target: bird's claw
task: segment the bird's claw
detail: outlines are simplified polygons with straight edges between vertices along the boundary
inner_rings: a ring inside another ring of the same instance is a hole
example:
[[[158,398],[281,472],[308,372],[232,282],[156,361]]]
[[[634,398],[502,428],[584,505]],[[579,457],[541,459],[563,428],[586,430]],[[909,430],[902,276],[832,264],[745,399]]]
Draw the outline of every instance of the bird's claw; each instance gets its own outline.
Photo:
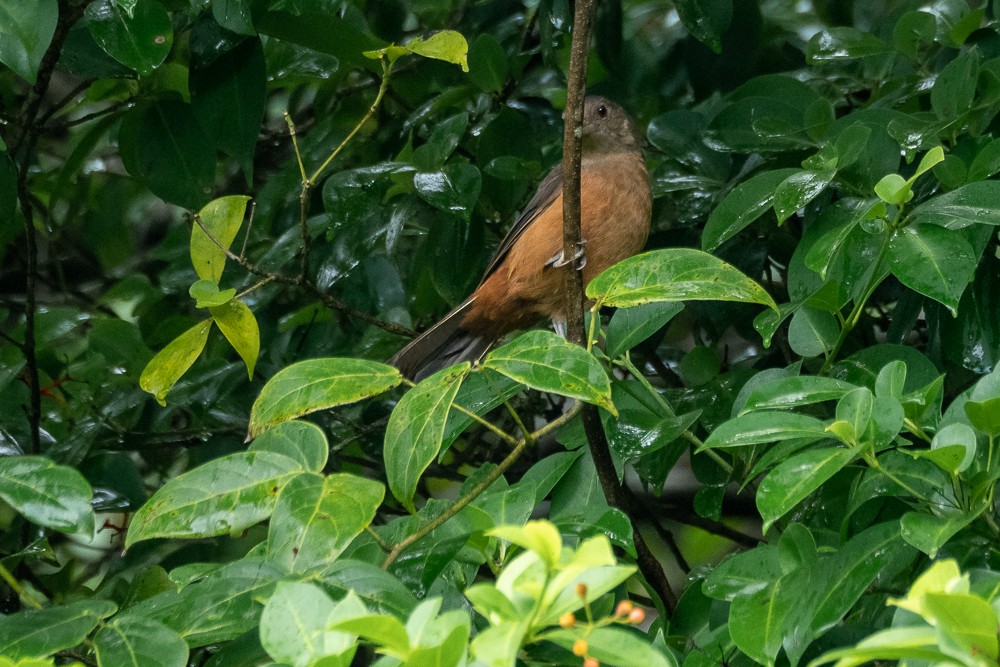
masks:
[[[548,267],[560,268],[574,262],[576,270],[582,270],[586,265],[587,261],[585,252],[585,248],[587,241],[584,239],[577,244],[574,254],[571,258],[567,259],[564,250],[562,250],[548,260],[544,265]]]

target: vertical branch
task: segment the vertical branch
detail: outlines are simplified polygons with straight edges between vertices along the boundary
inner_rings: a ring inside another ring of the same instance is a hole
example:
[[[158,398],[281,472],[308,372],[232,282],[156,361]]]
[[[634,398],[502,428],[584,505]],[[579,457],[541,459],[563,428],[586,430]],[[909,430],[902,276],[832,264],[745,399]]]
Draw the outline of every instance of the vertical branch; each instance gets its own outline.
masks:
[[[25,331],[22,349],[24,355],[30,388],[28,414],[30,437],[30,448],[28,453],[38,453],[40,449],[41,417],[41,392],[36,351],[35,331],[36,287],[38,268],[38,253],[36,233],[34,222],[34,209],[27,185],[28,174],[41,128],[36,121],[44,97],[64,43],[72,26],[82,15],[86,2],[72,7],[64,0],[60,0],[58,21],[51,41],[41,61],[35,84],[29,92],[25,108],[21,118],[21,131],[11,147],[11,154],[17,161],[17,195],[24,220],[27,260],[25,290]]]
[[[583,103],[592,24],[597,0],[576,0],[567,88],[567,99],[564,117],[564,152],[562,166],[563,188],[563,257],[574,257],[581,242],[581,207],[580,184],[581,154],[581,129],[583,118]],[[608,503],[632,516],[630,497],[618,480],[598,410],[595,406],[587,404],[582,407],[581,416],[589,447],[604,494]],[[565,281],[566,309],[565,313],[568,339],[580,345],[586,345],[587,340],[584,323],[582,274],[572,261],[567,264]],[[637,528],[633,527],[633,537],[638,557],[637,563],[643,575],[662,600],[669,613],[676,605],[676,598],[661,566]]]

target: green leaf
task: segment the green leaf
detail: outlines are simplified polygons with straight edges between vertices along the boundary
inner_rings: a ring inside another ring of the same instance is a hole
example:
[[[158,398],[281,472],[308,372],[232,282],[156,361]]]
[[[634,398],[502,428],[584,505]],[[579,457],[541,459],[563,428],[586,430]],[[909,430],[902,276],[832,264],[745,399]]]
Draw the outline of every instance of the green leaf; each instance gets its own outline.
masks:
[[[804,306],[795,311],[789,324],[788,335],[788,343],[793,352],[803,357],[813,357],[825,354],[834,347],[840,334],[840,326],[833,314],[827,311],[807,306]]]
[[[807,47],[806,55],[808,62],[814,64],[827,63],[864,58],[891,53],[891,47],[873,34],[851,27],[844,26],[827,29],[817,33],[811,38]]]
[[[213,139],[221,150],[235,159],[244,172],[248,186],[252,184],[255,149],[265,110],[267,76],[264,52],[259,39],[248,39],[225,53],[206,62],[193,57],[190,70],[191,107],[203,128]]]
[[[545,638],[569,651],[577,640],[585,639],[588,647],[587,655],[595,659],[602,665],[613,667],[678,667],[678,663],[671,652],[662,652],[646,641],[640,641],[634,633],[622,628],[612,627],[597,627],[587,632],[582,628],[559,629],[546,633]]]
[[[683,309],[683,304],[667,302],[655,302],[628,308],[623,308],[616,311],[608,324],[606,353],[610,357],[615,359],[645,340],[661,328]]]
[[[368,527],[384,497],[385,489],[381,483],[344,473],[324,477],[317,474],[302,474],[291,479],[281,491],[271,519],[267,542],[267,557],[293,573],[306,572],[328,565],[337,559],[354,538]]]
[[[1000,139],[994,139],[982,147],[973,159],[971,164],[968,169],[967,178],[971,185],[978,185],[980,181],[991,184],[995,186],[996,182],[986,180],[1000,171]],[[954,192],[947,194],[952,195]]]
[[[846,394],[838,403],[836,409],[836,420],[846,422],[853,433],[852,443],[867,430],[872,416],[872,410],[874,397],[871,391],[866,387],[858,387]]]
[[[718,600],[731,601],[739,597],[746,597],[762,591],[782,575],[777,546],[761,545],[747,551],[730,556],[716,567],[705,580],[702,591],[707,595]]]
[[[998,621],[997,614],[989,602],[972,594],[951,592],[943,593],[928,592],[924,597],[923,605],[928,615],[943,636],[956,643],[968,656],[982,656],[991,662],[996,662],[998,655]]]
[[[553,332],[539,330],[526,333],[507,344],[490,352],[480,365],[495,371],[533,389],[579,399],[605,409],[614,414],[618,414],[611,399],[611,386],[607,374],[594,356],[582,348],[567,341]]]
[[[300,666],[316,664],[348,665],[356,649],[356,635],[345,631],[330,629],[331,620],[338,616],[349,617],[366,613],[364,606],[355,595],[348,595],[337,607],[322,589],[311,583],[286,581],[279,584],[264,607],[260,622],[260,643],[272,658],[289,665]],[[343,662],[332,662],[327,656],[345,656]],[[316,662],[323,658],[328,660],[321,663]]]
[[[913,209],[910,217],[917,223],[931,223],[952,229],[959,229],[977,224],[1000,225],[1000,181],[992,180],[970,183],[950,192],[934,197]]]
[[[39,456],[2,456],[0,460],[0,498],[32,523],[64,532],[92,534],[94,530],[94,515],[91,505],[93,492],[87,480],[75,469],[57,464],[50,459]]]
[[[731,604],[729,625],[730,633],[736,646],[750,657],[762,664],[772,664],[792,623],[798,620],[795,615],[802,588],[808,583],[808,569],[800,568],[782,577],[766,588],[750,596],[736,598]]]
[[[391,493],[410,511],[414,513],[413,499],[420,476],[440,452],[450,409],[463,380],[470,368],[469,362],[465,363],[438,372],[426,378],[405,394],[391,414],[385,433],[384,457],[386,474]]]
[[[809,438],[816,440],[829,438],[825,423],[811,416],[794,413],[777,411],[762,411],[744,414],[723,423],[716,427],[705,441],[701,449],[737,447],[758,444],[777,442],[790,439]]]
[[[952,464],[946,467],[942,466],[945,471],[953,474],[966,470],[974,462],[977,446],[977,440],[976,433],[968,426],[959,422],[942,427],[934,436],[931,445],[931,452],[957,449],[957,461],[952,460]],[[939,461],[929,456],[936,464],[941,465]]]
[[[245,0],[211,0],[212,15],[217,23],[228,30],[241,35],[255,35],[251,12]]]
[[[772,207],[778,187],[791,176],[800,172],[801,170],[789,168],[767,171],[756,175],[736,186],[709,215],[702,234],[702,250],[712,251],[744,229]]]
[[[674,248],[649,252],[629,258],[613,266],[594,278],[586,288],[586,297],[599,300],[604,305],[622,308],[654,302],[669,302],[689,300],[714,300],[758,303],[777,311],[776,304],[762,287],[732,266],[704,252],[683,248]]]
[[[823,171],[803,170],[789,176],[779,184],[774,193],[773,205],[779,226],[822,192],[832,181],[837,172],[831,170]]]
[[[722,49],[721,36],[729,26],[732,18],[733,9],[731,2],[714,0],[707,2],[703,0],[679,0],[673,4],[680,20],[686,29],[697,39],[718,54]]]
[[[126,547],[143,540],[161,537],[189,538],[238,533],[270,516],[280,490],[289,480],[303,471],[300,464],[292,458],[266,451],[236,453],[213,460],[168,481],[137,511],[132,520],[126,539]]]
[[[977,263],[973,249],[961,234],[933,224],[922,223],[912,225],[895,232],[889,242],[888,262],[892,273],[906,286],[945,305],[953,315],[957,315],[958,302],[975,271]]]
[[[979,70],[979,56],[975,48],[963,52],[948,63],[936,77],[930,95],[931,107],[941,120],[951,120],[967,113],[971,106],[975,95]]]
[[[505,540],[522,547],[537,554],[548,569],[553,570],[558,566],[562,547],[562,538],[555,526],[550,521],[539,520],[530,521],[523,526],[502,526],[487,531],[487,535]]]
[[[398,370],[385,364],[361,359],[341,358],[321,358],[296,363],[281,370],[267,382],[251,409],[249,429],[249,437],[255,437],[274,424],[317,411],[355,402],[381,393],[400,384],[404,380]]]
[[[176,99],[161,99],[148,104],[138,106],[125,113],[118,137],[121,157],[128,172],[147,186],[154,194],[168,202],[191,209],[198,209],[210,199],[216,173],[216,150],[213,142],[200,127],[190,106]]]
[[[970,422],[976,429],[992,437],[1000,434],[1000,396],[981,401],[967,401],[963,407],[964,411]]]
[[[934,628],[920,626],[895,628],[874,633],[855,647],[830,651],[809,663],[809,667],[836,661],[839,667],[853,667],[874,661],[909,661],[926,662],[930,664],[954,664],[952,657],[936,649],[938,642]]]
[[[936,32],[936,20],[933,14],[921,11],[912,11],[903,15],[897,22],[894,28],[892,38],[893,44],[896,50],[913,60],[917,60],[922,47],[933,43]]]
[[[59,12],[57,0],[34,0],[30,2],[8,2],[0,3],[0,61],[29,83],[34,86],[42,59],[52,39],[56,26]]]
[[[301,421],[287,421],[273,426],[255,439],[249,447],[249,451],[266,451],[284,455],[296,460],[305,471],[320,472],[325,467],[329,452],[329,445],[325,434],[321,428],[312,423]]]
[[[508,77],[508,56],[500,42],[492,35],[488,33],[482,33],[474,41],[470,48],[468,56],[469,78],[475,85],[485,92],[500,93]]]
[[[251,310],[241,301],[233,299],[223,305],[211,307],[209,311],[220,330],[246,364],[249,380],[253,380],[253,374],[260,348],[260,336],[257,322]]]
[[[101,628],[94,638],[94,650],[100,667],[144,667],[151,665],[166,667],[184,667],[188,664],[189,652],[187,643],[174,631],[157,621],[134,617],[125,619],[114,619]]]
[[[856,388],[855,385],[836,379],[819,376],[789,376],[775,379],[755,387],[751,392],[739,414],[742,415],[755,410],[796,407],[831,400],[838,400],[848,392]]]
[[[890,521],[869,528],[853,537],[834,554],[823,559],[818,570],[819,576],[812,582],[811,589],[816,594],[810,628],[812,636],[820,636],[837,623],[851,610],[869,586],[898,554],[907,550],[901,543],[900,530],[898,522]]]
[[[286,574],[274,565],[252,556],[244,557],[208,573],[198,581],[186,585],[179,591],[169,590],[131,605],[117,617],[123,620],[139,618],[160,622],[181,635],[190,646],[203,646],[231,640],[258,626],[262,608],[262,601],[269,597],[277,581]]]
[[[208,203],[196,214],[211,236],[204,231],[201,225],[195,224],[192,228],[190,247],[191,260],[196,272],[201,279],[217,284],[221,279],[226,263],[227,257],[224,249],[229,249],[242,223],[250,197],[246,196],[233,195],[219,198]]]
[[[195,361],[204,349],[213,320],[204,320],[179,336],[153,357],[142,372],[139,383],[143,390],[153,394],[159,404],[165,406],[165,397],[172,387]]]
[[[468,52],[468,45],[465,39],[460,33],[450,30],[443,30],[424,37],[416,37],[403,46],[410,52],[424,57],[436,59],[459,65],[464,72],[468,72],[469,68],[467,56]]]
[[[445,166],[442,170],[429,172],[419,172],[414,175],[414,186],[419,195],[428,203],[438,209],[452,213],[466,221],[470,220],[473,209],[478,199],[482,184],[482,178],[478,168],[466,163],[452,163]]]
[[[83,642],[101,620],[113,614],[117,608],[111,601],[98,599],[83,599],[63,605],[14,613],[0,617],[0,635],[3,639],[3,656],[16,659],[47,657],[60,650],[71,648]]]
[[[908,181],[898,174],[892,173],[885,176],[876,184],[874,190],[877,196],[886,203],[898,206],[908,201],[912,198],[912,193],[910,185]]]
[[[130,13],[113,0],[98,0],[86,7],[87,25],[96,42],[117,61],[135,70],[142,76],[149,76],[164,60],[172,48],[173,36],[171,20],[166,10],[157,2],[150,0],[137,3]]]
[[[236,295],[236,290],[232,288],[220,292],[217,282],[210,280],[201,279],[193,283],[189,289],[189,294],[196,302],[196,308],[207,308],[215,306],[220,306],[229,302]]]
[[[910,544],[934,559],[940,548],[962,529],[974,520],[978,516],[979,512],[970,512],[965,514],[948,516],[941,516],[918,512],[907,512],[900,520],[903,538]]]
[[[758,489],[756,502],[762,518],[764,533],[778,519],[783,516],[855,458],[857,454],[853,450],[837,447],[825,447],[797,454],[777,465],[762,481]]]

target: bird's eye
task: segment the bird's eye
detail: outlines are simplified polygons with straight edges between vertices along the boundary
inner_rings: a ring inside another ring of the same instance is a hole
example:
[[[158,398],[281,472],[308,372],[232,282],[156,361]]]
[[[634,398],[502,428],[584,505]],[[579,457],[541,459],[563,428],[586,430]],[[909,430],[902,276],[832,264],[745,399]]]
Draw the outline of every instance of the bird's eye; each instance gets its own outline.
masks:
[[[606,118],[608,114],[608,110],[606,106],[602,104],[597,107],[596,111],[598,118]]]

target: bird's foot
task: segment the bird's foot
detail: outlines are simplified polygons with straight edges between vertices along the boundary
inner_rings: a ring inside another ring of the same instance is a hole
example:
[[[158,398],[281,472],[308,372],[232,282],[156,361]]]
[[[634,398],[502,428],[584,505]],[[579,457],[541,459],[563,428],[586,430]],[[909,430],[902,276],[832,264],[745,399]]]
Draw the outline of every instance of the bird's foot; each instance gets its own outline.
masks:
[[[585,252],[587,241],[584,239],[577,244],[576,249],[572,257],[567,259],[564,250],[562,250],[548,260],[545,264],[546,267],[560,268],[574,262],[576,270],[582,270],[586,265],[587,261]]]

